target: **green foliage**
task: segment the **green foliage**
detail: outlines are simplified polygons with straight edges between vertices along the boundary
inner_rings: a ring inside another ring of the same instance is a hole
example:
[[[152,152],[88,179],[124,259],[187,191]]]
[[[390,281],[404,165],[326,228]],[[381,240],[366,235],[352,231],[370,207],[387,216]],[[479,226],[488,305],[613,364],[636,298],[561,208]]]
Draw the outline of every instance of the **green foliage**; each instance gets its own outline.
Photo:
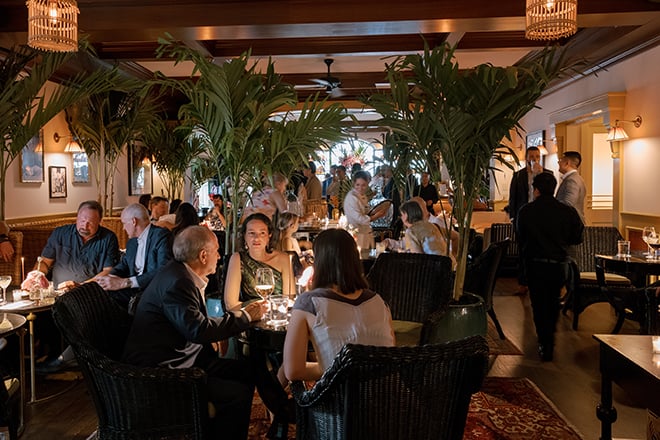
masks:
[[[511,67],[496,67],[489,64],[483,64],[467,70],[460,70],[454,59],[454,49],[447,44],[431,49],[426,45],[423,53],[398,57],[386,68],[391,87],[391,93],[371,96],[366,102],[382,114],[381,124],[390,127],[396,141],[390,146],[399,153],[391,155],[405,161],[424,161],[437,179],[438,159],[442,158],[450,176],[454,197],[453,213],[458,222],[460,242],[457,258],[458,264],[454,290],[456,297],[462,293],[465,274],[469,229],[474,201],[483,185],[483,178],[490,168],[491,159],[496,158],[502,161],[502,154],[513,154],[512,150],[501,143],[504,139],[510,140],[511,130],[520,128],[518,121],[533,108],[550,81],[575,70],[576,64],[569,65],[564,58],[564,50],[550,47],[540,50]],[[397,163],[397,169],[404,166]]]
[[[280,76],[275,73],[273,64],[270,60],[264,73],[257,72],[256,63],[251,63],[249,52],[219,65],[186,46],[175,42],[168,35],[168,39],[161,39],[157,55],[173,57],[178,63],[190,59],[194,64],[193,74],[201,74],[197,79],[176,80],[162,79],[163,83],[182,92],[191,102],[181,107],[179,115],[186,125],[197,127],[191,134],[205,144],[206,158],[216,166],[216,174],[221,180],[228,176],[232,182],[230,197],[234,204],[232,225],[236,225],[238,212],[243,206],[237,201],[246,200],[248,186],[260,188],[262,173],[269,176],[278,171],[288,175],[293,168],[306,162],[308,156],[313,155],[320,146],[342,138],[341,121],[345,116],[342,106],[337,104],[327,105],[316,96],[306,101],[297,120],[293,120],[288,113],[275,119],[272,115],[284,108],[291,108],[297,104],[295,92],[291,85],[283,83]],[[232,249],[231,234],[227,234],[228,242],[225,249]]]
[[[58,113],[89,94],[111,89],[118,74],[114,71],[104,71],[98,68],[92,72],[85,72],[62,81],[48,97],[44,92],[44,85],[59,68],[76,57],[83,58],[92,56],[83,42],[79,53],[40,52],[27,46],[15,46],[3,54],[4,58],[0,59],[0,139],[4,139],[0,161],[0,219],[5,219],[5,182],[7,170],[31,138],[37,135],[42,127]]]
[[[114,196],[114,177],[117,171],[117,161],[130,144],[132,149],[146,148],[150,140],[163,130],[163,121],[160,115],[161,106],[158,95],[153,92],[152,84],[141,81],[124,78],[116,80],[113,89],[93,94],[75,106],[67,109],[67,117],[72,131],[90,158],[90,163],[94,162],[97,170],[93,173],[99,190],[99,201],[108,213],[112,213]]]

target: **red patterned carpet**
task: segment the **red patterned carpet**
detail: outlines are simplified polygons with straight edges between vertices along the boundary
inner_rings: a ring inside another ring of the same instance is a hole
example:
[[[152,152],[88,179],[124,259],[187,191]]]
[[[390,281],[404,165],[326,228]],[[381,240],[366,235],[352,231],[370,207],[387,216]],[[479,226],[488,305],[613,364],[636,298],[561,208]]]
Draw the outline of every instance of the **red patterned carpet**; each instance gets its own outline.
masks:
[[[579,440],[583,438],[570,424],[545,395],[527,378],[511,378],[487,377],[482,390],[473,396],[468,417],[464,438],[468,440],[480,439],[489,440]],[[248,439],[264,439],[270,423],[267,412],[259,397],[255,395],[252,410],[252,419]],[[292,424],[289,429],[289,439],[295,439],[295,428]]]

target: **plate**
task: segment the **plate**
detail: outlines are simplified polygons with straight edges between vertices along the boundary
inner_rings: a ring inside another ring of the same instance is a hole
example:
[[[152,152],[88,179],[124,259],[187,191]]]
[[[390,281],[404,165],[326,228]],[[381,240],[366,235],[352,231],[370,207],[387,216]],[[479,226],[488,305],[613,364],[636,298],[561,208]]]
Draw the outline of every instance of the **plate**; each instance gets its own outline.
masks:
[[[379,213],[377,214],[385,215],[389,209],[392,204],[392,201],[388,199],[385,199],[373,207],[367,214],[369,216],[373,215]]]

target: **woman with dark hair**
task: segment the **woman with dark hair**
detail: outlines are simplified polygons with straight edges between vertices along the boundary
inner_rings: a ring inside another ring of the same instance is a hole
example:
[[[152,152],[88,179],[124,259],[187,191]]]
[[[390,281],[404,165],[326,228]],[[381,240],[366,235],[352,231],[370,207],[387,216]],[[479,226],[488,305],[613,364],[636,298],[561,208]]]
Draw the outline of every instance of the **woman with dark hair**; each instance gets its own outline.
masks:
[[[254,213],[246,218],[241,227],[240,251],[234,253],[229,260],[225,285],[224,296],[225,305],[228,311],[240,310],[244,303],[262,299],[255,289],[255,278],[257,269],[263,267],[272,269],[275,280],[274,295],[290,296],[293,291],[294,278],[292,274],[291,261],[288,254],[272,248],[273,230],[270,218],[261,213]]]
[[[352,176],[353,189],[349,191],[344,200],[343,207],[348,223],[357,229],[357,242],[361,249],[367,250],[375,247],[371,224],[372,221],[384,216],[387,212],[372,212],[366,193],[369,187],[370,177],[369,173],[365,171],[356,171]]]
[[[405,237],[401,240],[385,239],[384,241],[390,249],[415,253],[422,253],[447,256],[447,241],[440,227],[428,221],[422,207],[417,201],[411,199],[400,206],[401,220],[406,228]],[[453,255],[449,255],[453,259]]]
[[[349,233],[341,229],[330,229],[320,233],[316,238],[313,245],[315,259],[314,266],[315,270],[311,291],[298,296],[292,310],[285,341],[283,367],[285,376],[290,380],[317,380],[331,364],[336,355],[346,343],[383,346],[394,346],[394,337],[391,315],[388,307],[378,294],[368,289],[368,284],[363,274],[359,255],[355,241]],[[318,362],[307,362],[308,345],[311,340]]]
[[[175,237],[181,231],[189,226],[198,225],[200,221],[196,210],[192,204],[185,202],[179,205],[176,211],[175,216],[175,225],[172,231],[172,237]]]

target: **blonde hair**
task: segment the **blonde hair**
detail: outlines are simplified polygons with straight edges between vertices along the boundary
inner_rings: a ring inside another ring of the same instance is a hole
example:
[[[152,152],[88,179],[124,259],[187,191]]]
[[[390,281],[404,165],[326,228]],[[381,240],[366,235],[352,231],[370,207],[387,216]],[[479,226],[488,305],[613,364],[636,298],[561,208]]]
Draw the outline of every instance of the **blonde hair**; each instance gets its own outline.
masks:
[[[276,214],[275,225],[275,249],[280,250],[284,250],[283,241],[286,238],[285,231],[293,225],[297,221],[299,221],[299,215],[292,212],[287,211]]]

